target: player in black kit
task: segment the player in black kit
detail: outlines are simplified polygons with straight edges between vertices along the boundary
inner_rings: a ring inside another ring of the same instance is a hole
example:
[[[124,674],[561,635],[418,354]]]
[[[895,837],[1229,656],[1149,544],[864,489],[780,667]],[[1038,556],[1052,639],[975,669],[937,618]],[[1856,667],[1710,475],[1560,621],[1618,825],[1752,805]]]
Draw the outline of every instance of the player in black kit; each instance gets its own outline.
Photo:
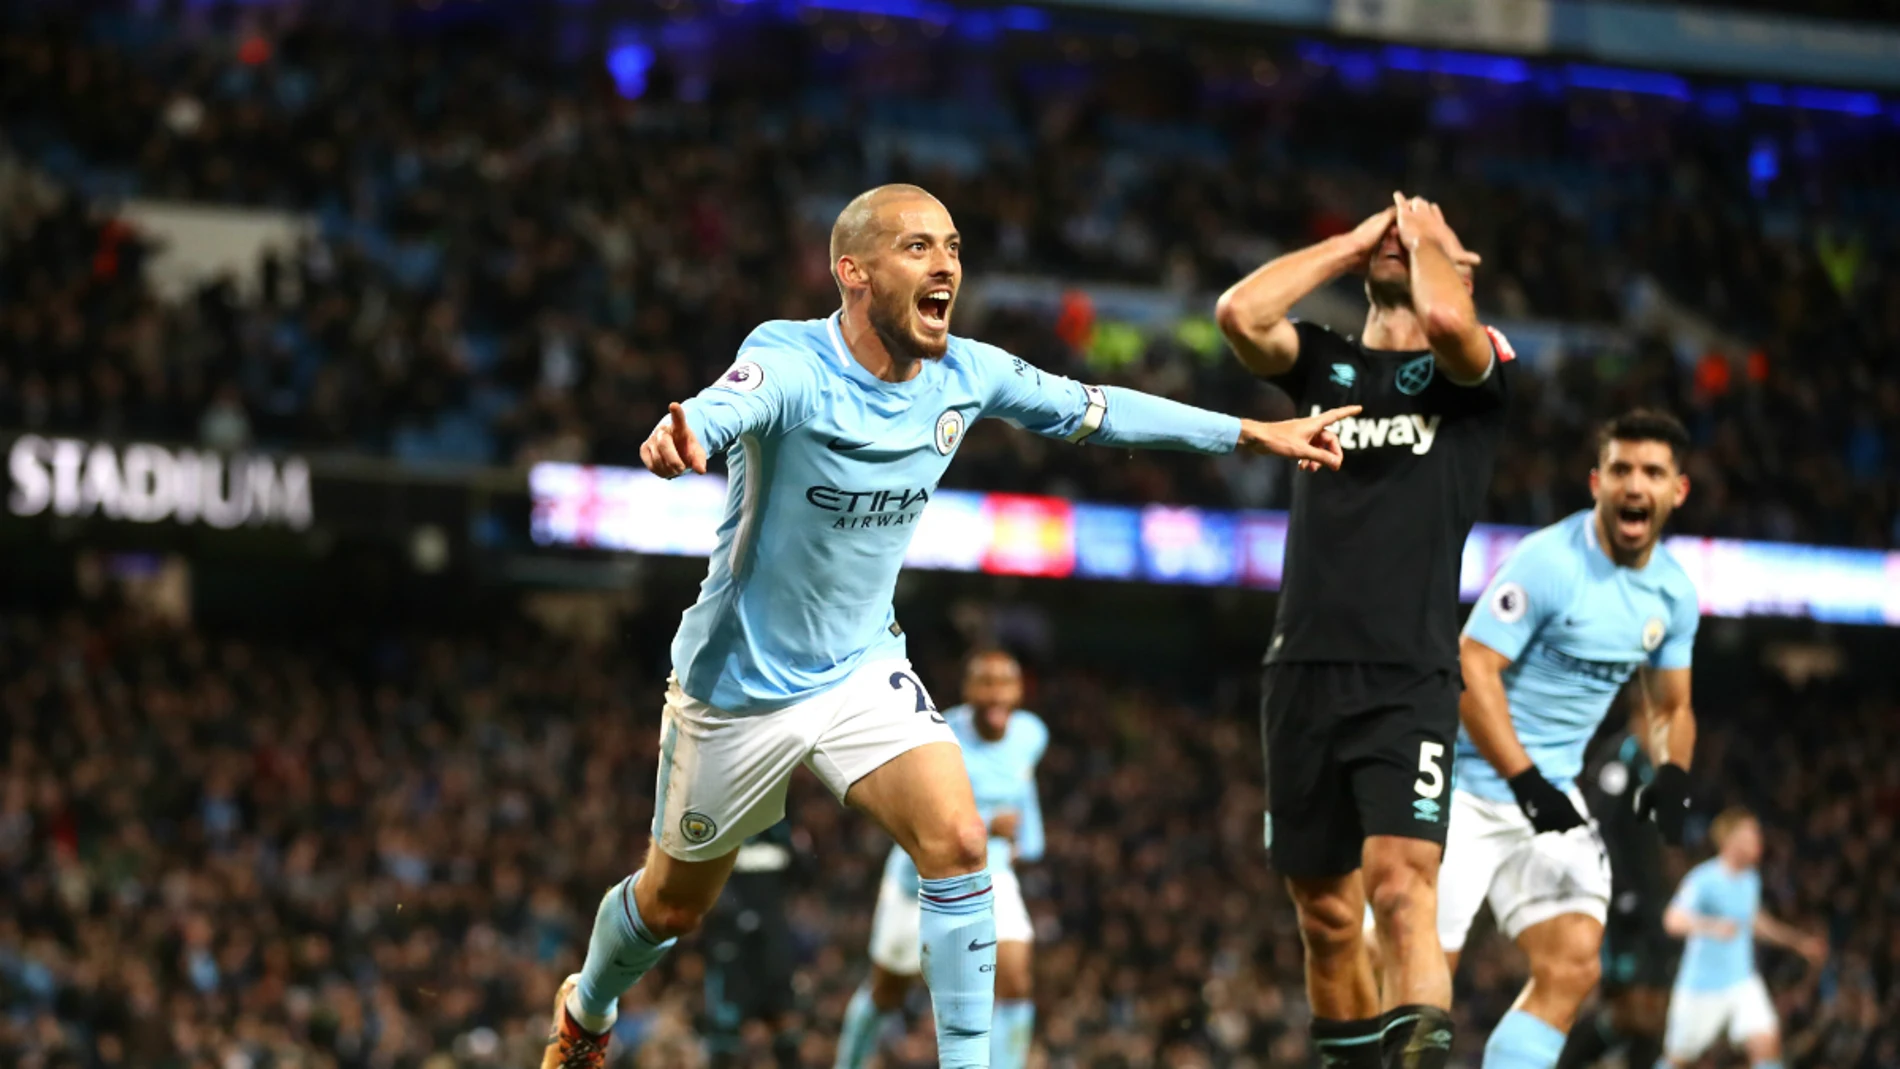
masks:
[[[1504,428],[1510,347],[1476,319],[1469,277],[1479,258],[1465,250],[1434,204],[1394,194],[1394,204],[1347,233],[1280,257],[1224,293],[1216,310],[1221,329],[1245,366],[1286,392],[1300,410],[1350,403],[1365,406],[1362,414],[1334,425],[1348,458],[1339,473],[1295,479],[1282,594],[1264,676],[1263,739],[1268,756],[1269,846],[1299,911],[1315,1043],[1327,1067],[1444,1066],[1451,1046],[1450,979],[1436,930],[1436,879],[1445,839],[1451,750],[1459,724],[1458,595],[1462,549],[1487,489]],[[1357,339],[1287,317],[1294,303],[1348,272],[1363,275],[1371,307]],[[1375,916],[1381,975],[1377,985],[1360,931],[1367,900]]]
[[[725,894],[705,922],[703,941],[707,963],[703,1032],[711,1066],[717,1069],[743,1064],[746,1024],[760,1021],[770,1033],[774,1060],[781,1069],[796,1067],[803,1034],[797,1023],[793,977],[795,965],[792,935],[786,910],[792,891],[789,885],[798,857],[789,821],[782,820],[742,844]]]
[[[1622,1048],[1627,1066],[1647,1069],[1660,1061],[1673,963],[1673,942],[1663,927],[1662,916],[1671,895],[1663,872],[1662,839],[1653,823],[1640,814],[1634,802],[1636,792],[1652,783],[1655,772],[1639,739],[1620,729],[1592,747],[1599,756],[1593,772],[1578,778],[1592,814],[1596,819],[1610,860],[1612,896],[1604,933],[1601,988],[1606,1005],[1599,1014],[1579,1018],[1572,1027],[1556,1069],[1584,1069]]]

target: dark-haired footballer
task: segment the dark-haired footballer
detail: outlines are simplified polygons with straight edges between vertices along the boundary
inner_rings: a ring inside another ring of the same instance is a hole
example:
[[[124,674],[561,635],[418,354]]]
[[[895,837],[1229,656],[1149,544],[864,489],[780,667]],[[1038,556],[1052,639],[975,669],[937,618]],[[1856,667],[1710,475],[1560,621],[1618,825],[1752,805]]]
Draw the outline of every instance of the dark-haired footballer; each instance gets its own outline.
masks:
[[[1551,1069],[1580,1006],[1596,984],[1612,881],[1604,844],[1575,785],[1586,747],[1626,680],[1637,677],[1631,734],[1644,740],[1658,773],[1636,803],[1671,843],[1681,841],[1696,728],[1690,699],[1692,651],[1699,618],[1698,596],[1687,574],[1661,542],[1665,522],[1690,492],[1680,461],[1688,439],[1680,423],[1665,413],[1637,409],[1604,425],[1590,485],[1596,505],[1528,537],[1515,549],[1468,618],[1460,643],[1464,691],[1438,921],[1440,938],[1453,964],[1477,910],[1488,902],[1499,929],[1527,954],[1532,976],[1522,995],[1493,1031],[1484,1051],[1486,1069]]]

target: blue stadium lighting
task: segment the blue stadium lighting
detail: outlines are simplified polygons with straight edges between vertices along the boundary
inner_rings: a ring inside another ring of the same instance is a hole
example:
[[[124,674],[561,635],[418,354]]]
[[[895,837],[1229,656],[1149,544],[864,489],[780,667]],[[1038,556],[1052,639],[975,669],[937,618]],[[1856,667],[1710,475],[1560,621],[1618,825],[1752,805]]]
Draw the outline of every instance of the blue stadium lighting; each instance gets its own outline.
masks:
[[[1565,69],[1567,81],[1574,88],[1622,92],[1665,97],[1685,101],[1691,99],[1688,83],[1680,77],[1656,72],[1570,63]]]
[[[1361,89],[1370,87],[1377,79],[1380,72],[1380,64],[1372,55],[1359,52],[1346,52],[1341,54],[1339,61],[1339,71],[1342,81],[1352,88]]]
[[[1720,120],[1728,120],[1736,118],[1741,113],[1741,98],[1737,93],[1724,89],[1710,89],[1702,92],[1698,99],[1704,113],[1710,118]]]
[[[1869,92],[1859,92],[1811,87],[1794,87],[1789,97],[1794,107],[1811,110],[1829,111],[1864,117],[1878,116],[1883,111],[1879,95]]]
[[[953,20],[954,12],[947,5],[916,0],[801,0],[801,6],[808,9],[878,16],[947,25]]]
[[[997,15],[999,23],[1006,29],[1022,32],[1045,32],[1051,28],[1052,22],[1048,13],[1039,8],[1024,6],[1010,6],[1002,9]]]
[[[1751,149],[1748,161],[1748,168],[1751,184],[1759,187],[1773,181],[1779,174],[1779,151],[1772,141],[1764,139],[1757,141]]]
[[[1522,84],[1531,80],[1531,66],[1520,58],[1450,51],[1433,51],[1405,46],[1388,46],[1383,51],[1384,62],[1389,69],[1413,72],[1442,74],[1482,79],[1503,84]]]
[[[1782,87],[1769,83],[1750,82],[1747,87],[1747,94],[1749,103],[1760,106],[1780,107],[1786,105],[1787,101]]]
[[[637,42],[624,42],[613,45],[607,53],[606,63],[619,95],[628,100],[640,99],[647,89],[647,75],[655,59],[654,50],[648,45]]]

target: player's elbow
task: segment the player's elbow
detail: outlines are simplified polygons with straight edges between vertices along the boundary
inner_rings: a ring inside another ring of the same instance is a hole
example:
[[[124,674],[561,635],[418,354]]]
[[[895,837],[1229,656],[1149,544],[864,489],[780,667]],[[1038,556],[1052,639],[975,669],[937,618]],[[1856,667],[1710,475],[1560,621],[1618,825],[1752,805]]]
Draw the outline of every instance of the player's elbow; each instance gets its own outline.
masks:
[[[1666,910],[1663,919],[1663,926],[1666,933],[1674,938],[1685,938],[1693,932],[1693,919],[1686,911],[1673,907]]]
[[[1443,301],[1434,301],[1421,310],[1421,324],[1434,349],[1444,346],[1458,346],[1477,329],[1474,309],[1467,303],[1455,303]]]
[[[1266,377],[1284,374],[1292,365],[1293,356],[1274,337],[1277,328],[1286,323],[1284,314],[1266,315],[1248,306],[1248,301],[1241,291],[1243,283],[1229,289],[1216,301],[1215,318],[1217,326],[1243,366],[1256,375]]]

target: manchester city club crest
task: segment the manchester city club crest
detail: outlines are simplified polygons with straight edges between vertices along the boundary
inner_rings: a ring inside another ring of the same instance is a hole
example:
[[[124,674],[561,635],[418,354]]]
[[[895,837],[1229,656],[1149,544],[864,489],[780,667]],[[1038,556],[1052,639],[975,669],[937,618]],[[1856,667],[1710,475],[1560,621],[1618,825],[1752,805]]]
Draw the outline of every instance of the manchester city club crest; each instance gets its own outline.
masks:
[[[1435,372],[1434,358],[1428,354],[1407,362],[1398,369],[1396,377],[1396,386],[1400,393],[1409,396],[1414,396],[1423,392],[1432,380]]]
[[[679,826],[682,837],[690,844],[699,845],[710,841],[717,833],[717,824],[713,819],[699,812],[689,811],[680,817]]]
[[[1651,617],[1645,624],[1642,634],[1642,644],[1644,651],[1653,652],[1660,647],[1666,635],[1666,629],[1664,621],[1658,617]]]
[[[949,409],[942,414],[936,424],[934,438],[935,449],[942,455],[949,455],[959,443],[965,428],[965,419],[962,413],[955,409]]]

